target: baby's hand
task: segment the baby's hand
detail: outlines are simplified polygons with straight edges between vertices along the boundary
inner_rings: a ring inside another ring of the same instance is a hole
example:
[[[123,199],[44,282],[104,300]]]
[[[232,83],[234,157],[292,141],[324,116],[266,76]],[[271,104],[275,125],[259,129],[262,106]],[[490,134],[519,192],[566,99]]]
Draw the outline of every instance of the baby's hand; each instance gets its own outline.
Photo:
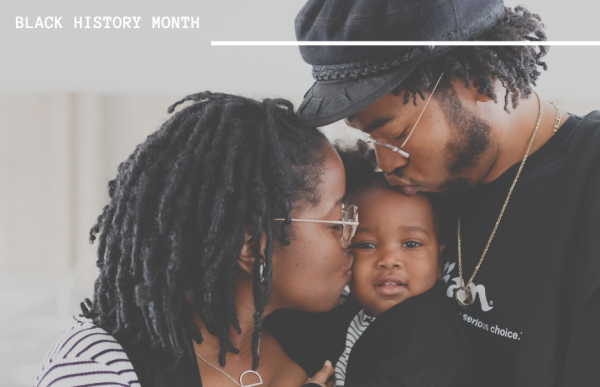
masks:
[[[305,386],[314,384],[323,387],[328,387],[326,383],[330,376],[332,376],[334,372],[334,368],[329,360],[327,360],[322,368],[309,380]]]

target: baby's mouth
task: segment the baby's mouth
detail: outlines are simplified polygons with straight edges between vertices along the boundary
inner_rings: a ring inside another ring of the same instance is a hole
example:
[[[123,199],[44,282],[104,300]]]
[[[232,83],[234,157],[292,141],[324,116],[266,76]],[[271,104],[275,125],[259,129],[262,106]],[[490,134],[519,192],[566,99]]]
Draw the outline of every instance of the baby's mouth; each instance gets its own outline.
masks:
[[[380,278],[375,284],[374,288],[376,293],[385,296],[393,296],[399,294],[406,289],[406,284],[398,278],[391,276],[385,276],[387,277]]]

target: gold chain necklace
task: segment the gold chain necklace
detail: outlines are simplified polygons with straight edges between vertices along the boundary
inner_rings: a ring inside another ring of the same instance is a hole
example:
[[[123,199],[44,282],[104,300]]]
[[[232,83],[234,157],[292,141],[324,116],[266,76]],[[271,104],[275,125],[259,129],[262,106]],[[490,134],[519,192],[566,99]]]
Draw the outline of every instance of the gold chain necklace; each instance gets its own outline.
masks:
[[[557,105],[556,107],[555,102],[551,102],[549,103],[553,104],[557,112],[556,113],[556,117],[554,126],[553,135],[557,132],[561,118],[561,110]]]
[[[514,180],[509,190],[508,194],[496,223],[482,255],[469,281],[465,285],[463,280],[462,271],[461,240],[461,226],[460,215],[458,218],[458,229],[457,233],[458,239],[458,253],[459,273],[460,287],[454,291],[454,299],[459,305],[465,308],[473,303],[473,294],[471,287],[473,281],[484,259],[501,220],[515,186],[528,156],[537,132],[540,125],[543,113],[543,107],[542,102],[538,94],[534,91],[539,102],[539,114],[537,122],[527,149]],[[560,108],[556,107],[557,111],[557,116],[555,122],[553,135],[555,133],[560,122],[561,114]]]
[[[215,366],[206,360],[202,357],[195,351],[196,356],[209,366],[220,372],[230,379],[234,383],[239,387],[253,387],[258,386],[263,384],[263,380],[258,372],[253,370],[249,370],[245,371],[240,375],[239,382],[232,378],[231,376],[221,369]],[[255,374],[259,379],[260,382],[246,385],[243,384],[243,377],[247,374]],[[257,353],[260,349],[260,338],[258,344]]]

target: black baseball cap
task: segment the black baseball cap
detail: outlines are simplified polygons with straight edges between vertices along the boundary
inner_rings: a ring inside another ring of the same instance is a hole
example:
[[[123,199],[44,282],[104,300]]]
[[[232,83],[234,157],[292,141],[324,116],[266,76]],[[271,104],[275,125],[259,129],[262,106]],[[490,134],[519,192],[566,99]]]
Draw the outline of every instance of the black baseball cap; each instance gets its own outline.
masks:
[[[476,37],[494,26],[505,14],[503,0],[309,0],[297,15],[295,22],[297,41],[465,41]],[[297,114],[303,124],[314,126],[324,126],[349,116],[375,102],[400,85],[420,63],[450,50],[453,46],[299,46],[304,61],[312,65],[315,82],[305,95]]]

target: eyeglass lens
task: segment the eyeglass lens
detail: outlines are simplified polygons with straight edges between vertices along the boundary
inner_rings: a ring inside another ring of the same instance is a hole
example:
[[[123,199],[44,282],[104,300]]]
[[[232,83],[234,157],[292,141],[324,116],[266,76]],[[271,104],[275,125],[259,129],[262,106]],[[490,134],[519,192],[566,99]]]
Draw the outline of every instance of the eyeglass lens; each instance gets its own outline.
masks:
[[[346,247],[350,243],[355,233],[357,226],[356,224],[352,225],[343,225],[342,236],[342,242]],[[353,205],[343,210],[343,221],[358,222],[358,215],[357,206]]]

